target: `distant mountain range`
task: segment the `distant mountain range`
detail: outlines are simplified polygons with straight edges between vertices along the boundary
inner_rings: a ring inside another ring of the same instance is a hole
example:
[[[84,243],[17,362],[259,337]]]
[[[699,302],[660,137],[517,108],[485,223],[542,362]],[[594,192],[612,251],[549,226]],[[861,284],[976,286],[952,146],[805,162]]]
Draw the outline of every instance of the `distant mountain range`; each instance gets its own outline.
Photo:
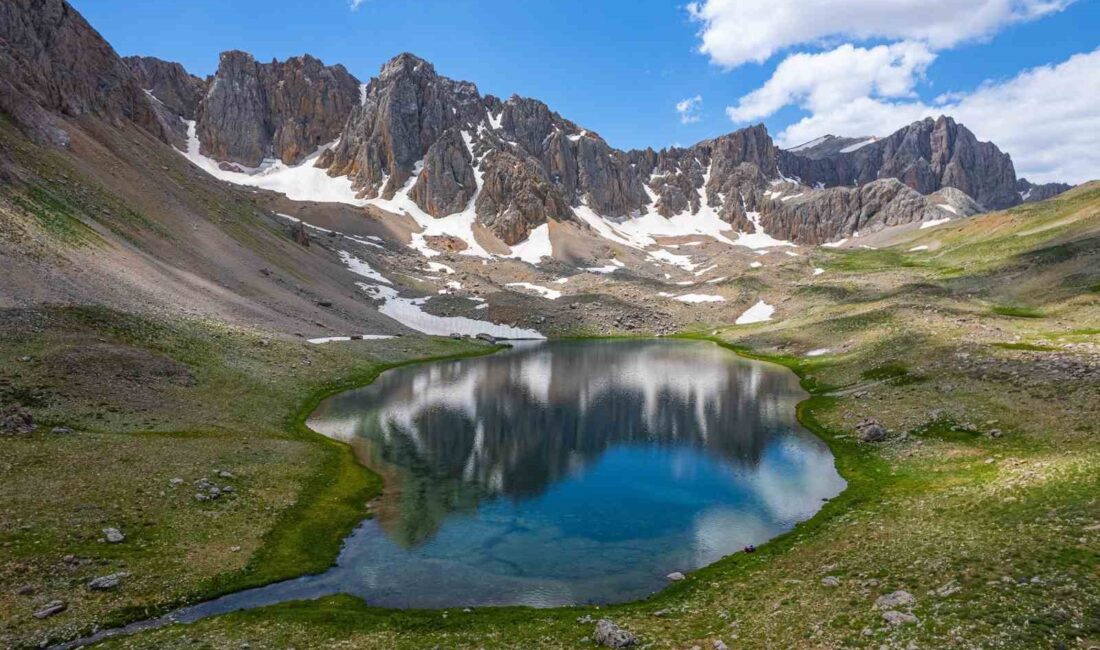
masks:
[[[407,53],[393,58],[365,85],[339,65],[327,65],[309,55],[265,64],[238,50],[222,53],[217,73],[205,80],[190,74],[180,65],[148,57],[122,58],[63,0],[7,0],[0,8],[0,108],[41,140],[64,146],[67,137],[49,116],[55,111],[70,116],[92,113],[113,121],[129,120],[182,151],[228,174],[255,175],[305,165],[321,168],[345,189],[348,202],[440,218],[464,214],[463,229],[476,222],[509,246],[516,246],[549,221],[568,222],[613,239],[626,228],[642,235],[662,234],[671,227],[703,233],[770,237],[802,244],[820,244],[893,225],[938,220],[1050,197],[1070,187],[1062,184],[1034,185],[1016,177],[1011,158],[992,143],[980,142],[966,127],[945,116],[916,122],[884,138],[845,138],[830,135],[789,150],[779,149],[761,124],[686,147],[621,151],[532,98],[482,96],[474,84],[441,77],[430,63]],[[475,244],[456,230],[452,244],[459,248]]]

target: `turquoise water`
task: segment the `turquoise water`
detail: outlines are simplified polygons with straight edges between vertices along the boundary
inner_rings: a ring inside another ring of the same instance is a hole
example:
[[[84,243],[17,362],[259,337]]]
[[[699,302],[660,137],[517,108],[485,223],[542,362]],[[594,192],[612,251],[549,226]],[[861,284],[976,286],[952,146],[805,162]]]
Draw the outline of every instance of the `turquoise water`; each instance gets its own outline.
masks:
[[[488,605],[550,606],[638,600],[666,585],[669,572],[687,572],[780,534],[811,515],[845,487],[826,446],[795,421],[795,404],[806,397],[793,373],[779,366],[746,360],[709,343],[671,340],[546,342],[481,358],[419,365],[388,371],[370,386],[336,395],[323,402],[307,423],[316,431],[350,443],[362,462],[384,476],[384,495],[371,506],[373,514],[348,537],[334,567],[327,572],[235,594],[176,612],[172,619],[186,622],[221,612],[337,593],[355,594],[374,606],[434,608]]]

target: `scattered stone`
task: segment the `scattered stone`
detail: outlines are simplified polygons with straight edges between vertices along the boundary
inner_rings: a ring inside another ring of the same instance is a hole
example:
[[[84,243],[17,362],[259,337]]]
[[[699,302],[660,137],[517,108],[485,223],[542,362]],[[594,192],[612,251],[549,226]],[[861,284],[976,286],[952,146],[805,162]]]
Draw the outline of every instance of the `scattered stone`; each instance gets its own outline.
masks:
[[[947,597],[961,591],[961,586],[958,585],[956,581],[953,580],[940,587],[935,591],[935,594],[940,597]]]
[[[217,473],[218,477],[225,479],[233,479],[236,477],[231,473],[224,470],[219,470]]]
[[[856,425],[857,434],[861,442],[879,442],[886,439],[886,430],[876,420],[869,418],[865,418]]]
[[[0,412],[0,434],[18,435],[31,433],[35,427],[32,415],[25,409],[18,405],[11,405]]]
[[[108,591],[117,588],[120,584],[122,579],[128,577],[129,573],[123,572],[98,577],[90,581],[87,585],[88,589],[98,591]]]
[[[105,537],[106,543],[116,544],[125,541],[125,536],[118,528],[106,528],[102,531]]]
[[[68,427],[64,427],[58,426],[60,427],[54,427],[51,429],[51,433],[56,434],[63,435],[70,434],[74,433],[74,430]]]
[[[667,575],[666,578],[671,581],[676,582],[681,581],[686,579],[686,576],[682,572],[673,572]]]
[[[16,595],[23,596],[30,596],[34,594],[36,589],[31,585],[23,585],[16,590]]]
[[[659,618],[667,616],[668,612],[668,610],[662,609],[661,610],[654,611],[653,616]]]
[[[621,628],[609,619],[602,619],[597,622],[593,637],[597,644],[610,648],[625,648],[634,646],[637,642],[637,638],[629,632]]]
[[[840,587],[840,581],[838,577],[832,576],[827,576],[821,579],[822,585],[826,587]]]
[[[990,438],[998,438],[1002,437],[1003,433],[1000,429],[995,428],[989,430],[987,434]]]
[[[65,611],[67,607],[66,603],[60,600],[56,600],[48,603],[42,608],[34,612],[34,617],[40,619],[48,618],[61,613]]]
[[[184,483],[184,480],[181,478],[175,477],[177,478],[172,478],[169,482],[171,486],[176,486],[180,485]]]
[[[882,614],[883,619],[887,621],[890,625],[899,626],[905,624],[915,624],[919,622],[918,618],[912,614],[893,610],[889,610]]]
[[[909,592],[903,590],[899,590],[888,594],[880,596],[875,602],[875,606],[880,609],[890,609],[902,606],[909,606],[915,604],[916,600]]]
[[[240,552],[241,548],[240,546],[232,546],[229,550],[234,553]]]
[[[755,546],[750,544],[744,547],[743,550],[746,553],[754,553],[756,549]]]
[[[724,642],[724,641],[720,639],[713,640],[713,646],[714,650],[728,650],[728,646]]]

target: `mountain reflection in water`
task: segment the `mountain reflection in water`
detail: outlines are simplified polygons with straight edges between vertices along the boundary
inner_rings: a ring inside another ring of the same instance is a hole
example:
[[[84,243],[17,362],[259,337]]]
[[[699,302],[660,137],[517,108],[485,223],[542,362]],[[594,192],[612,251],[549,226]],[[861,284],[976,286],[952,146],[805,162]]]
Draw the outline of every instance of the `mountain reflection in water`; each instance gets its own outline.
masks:
[[[524,499],[536,496],[565,476],[579,473],[610,447],[632,443],[696,448],[745,470],[757,466],[764,448],[776,433],[788,433],[797,426],[794,407],[804,396],[793,373],[740,359],[714,345],[674,341],[617,341],[542,344],[485,358],[428,364],[386,372],[370,386],[331,397],[313,416],[308,425],[323,434],[351,443],[363,463],[384,476],[387,494],[375,513],[381,526],[402,546],[411,547],[430,539],[448,514],[473,510],[486,498]]]
[[[666,585],[668,572],[696,570],[748,545],[764,542],[809,517],[844,487],[827,447],[797,424],[794,405],[805,396],[794,375],[782,367],[746,360],[707,342],[655,340],[554,342],[471,359],[411,366],[385,372],[373,384],[326,399],[307,423],[315,430],[350,443],[362,461],[385,478],[384,492],[368,517],[348,537],[334,567],[327,572],[233,594],[175,613],[183,622],[232,610],[339,593],[358,595],[371,605],[420,608],[489,605],[545,606],[638,599]]]

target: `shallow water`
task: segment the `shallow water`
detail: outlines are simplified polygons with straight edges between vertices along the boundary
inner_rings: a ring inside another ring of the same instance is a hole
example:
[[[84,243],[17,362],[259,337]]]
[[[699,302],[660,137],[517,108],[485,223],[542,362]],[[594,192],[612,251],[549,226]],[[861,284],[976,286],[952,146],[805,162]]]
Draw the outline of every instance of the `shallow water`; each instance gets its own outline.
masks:
[[[532,344],[487,357],[419,365],[388,371],[370,385],[325,400],[307,422],[316,431],[351,444],[361,461],[383,476],[386,488],[367,519],[348,537],[334,568],[324,573],[236,593],[95,638],[287,601],[347,592],[377,606],[432,608],[490,605],[548,606],[639,599],[667,585],[670,571],[688,572],[786,531],[815,512],[845,486],[824,443],[797,424],[794,405],[806,397],[793,373],[779,366],[746,360],[710,343],[671,340],[559,342]]]

